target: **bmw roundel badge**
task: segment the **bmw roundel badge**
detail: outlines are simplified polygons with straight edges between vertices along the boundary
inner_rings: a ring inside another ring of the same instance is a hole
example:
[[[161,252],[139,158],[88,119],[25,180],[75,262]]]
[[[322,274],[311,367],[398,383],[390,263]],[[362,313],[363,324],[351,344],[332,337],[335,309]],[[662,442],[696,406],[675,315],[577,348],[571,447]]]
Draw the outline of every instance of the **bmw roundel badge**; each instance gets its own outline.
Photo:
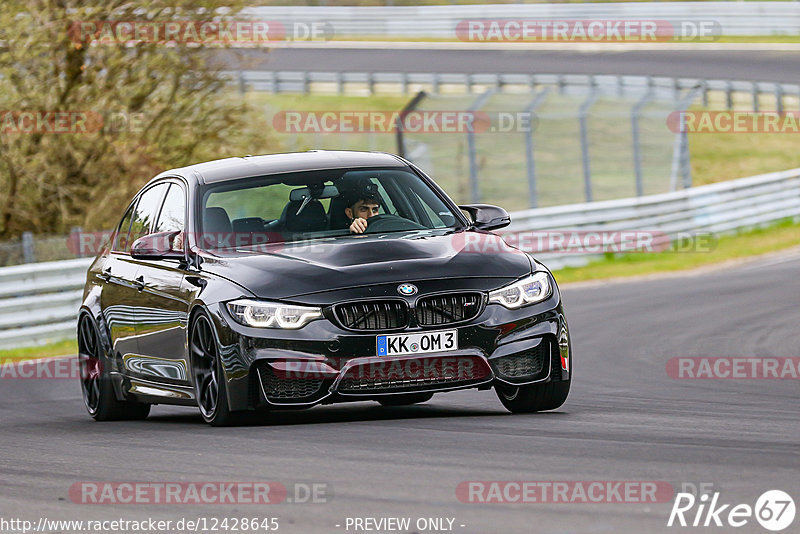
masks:
[[[405,296],[411,296],[416,294],[418,290],[416,286],[412,284],[400,284],[397,289],[398,293]]]

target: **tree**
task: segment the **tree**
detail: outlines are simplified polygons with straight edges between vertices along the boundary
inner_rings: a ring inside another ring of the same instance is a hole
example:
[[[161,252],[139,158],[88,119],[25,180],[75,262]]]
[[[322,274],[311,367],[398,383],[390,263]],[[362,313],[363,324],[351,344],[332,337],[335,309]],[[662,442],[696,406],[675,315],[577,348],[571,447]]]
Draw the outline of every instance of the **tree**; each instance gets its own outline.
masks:
[[[23,231],[66,233],[75,224],[88,229],[108,228],[116,222],[130,197],[151,177],[165,169],[225,156],[269,151],[271,141],[263,136],[247,105],[232,94],[207,39],[199,43],[191,37],[201,26],[235,20],[244,0],[174,0],[168,5],[156,0],[111,0],[88,3],[83,0],[3,0],[0,26],[0,238],[19,235]],[[172,39],[165,41],[166,23],[173,23]],[[212,45],[228,47],[230,39]]]

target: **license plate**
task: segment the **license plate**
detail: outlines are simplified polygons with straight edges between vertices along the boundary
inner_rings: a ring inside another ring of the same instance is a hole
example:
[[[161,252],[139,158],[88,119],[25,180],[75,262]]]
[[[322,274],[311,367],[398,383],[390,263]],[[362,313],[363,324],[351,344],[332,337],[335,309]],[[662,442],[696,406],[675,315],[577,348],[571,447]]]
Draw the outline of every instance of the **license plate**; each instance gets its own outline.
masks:
[[[458,350],[457,330],[448,330],[446,331],[430,332],[414,334],[386,335],[377,336],[377,356],[383,356],[417,354]]]

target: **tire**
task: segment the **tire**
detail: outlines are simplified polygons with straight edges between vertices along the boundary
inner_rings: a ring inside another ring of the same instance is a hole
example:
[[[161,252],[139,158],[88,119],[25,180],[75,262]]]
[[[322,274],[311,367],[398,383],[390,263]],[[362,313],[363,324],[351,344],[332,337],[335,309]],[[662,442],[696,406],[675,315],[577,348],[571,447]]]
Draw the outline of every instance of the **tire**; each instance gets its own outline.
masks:
[[[252,412],[233,412],[229,409],[225,379],[219,355],[219,351],[215,333],[211,320],[205,312],[201,311],[195,315],[190,331],[189,344],[195,394],[200,412],[205,422],[213,426],[230,426],[245,423],[249,418]]]
[[[521,386],[495,386],[495,391],[499,399],[506,409],[513,413],[530,413],[556,409],[563,405],[567,398],[569,393],[571,380]]]
[[[403,406],[427,402],[429,400],[433,397],[434,393],[415,393],[411,394],[394,395],[383,399],[378,399],[378,402],[383,406],[389,407],[396,406]]]
[[[84,403],[91,417],[98,421],[129,420],[142,420],[147,418],[150,410],[150,404],[127,401],[119,401],[116,396],[108,370],[109,368],[96,323],[89,315],[83,314],[80,319],[78,327],[78,352],[81,388]]]

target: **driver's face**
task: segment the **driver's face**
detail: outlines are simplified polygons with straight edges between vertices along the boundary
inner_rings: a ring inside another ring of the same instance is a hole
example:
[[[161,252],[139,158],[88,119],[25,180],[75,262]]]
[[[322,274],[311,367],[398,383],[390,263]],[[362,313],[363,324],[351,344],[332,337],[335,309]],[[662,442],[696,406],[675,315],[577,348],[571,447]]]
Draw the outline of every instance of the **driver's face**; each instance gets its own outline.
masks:
[[[346,208],[347,214],[351,219],[361,218],[367,219],[378,214],[379,209],[379,205],[374,202],[360,200],[354,204],[352,208]]]

